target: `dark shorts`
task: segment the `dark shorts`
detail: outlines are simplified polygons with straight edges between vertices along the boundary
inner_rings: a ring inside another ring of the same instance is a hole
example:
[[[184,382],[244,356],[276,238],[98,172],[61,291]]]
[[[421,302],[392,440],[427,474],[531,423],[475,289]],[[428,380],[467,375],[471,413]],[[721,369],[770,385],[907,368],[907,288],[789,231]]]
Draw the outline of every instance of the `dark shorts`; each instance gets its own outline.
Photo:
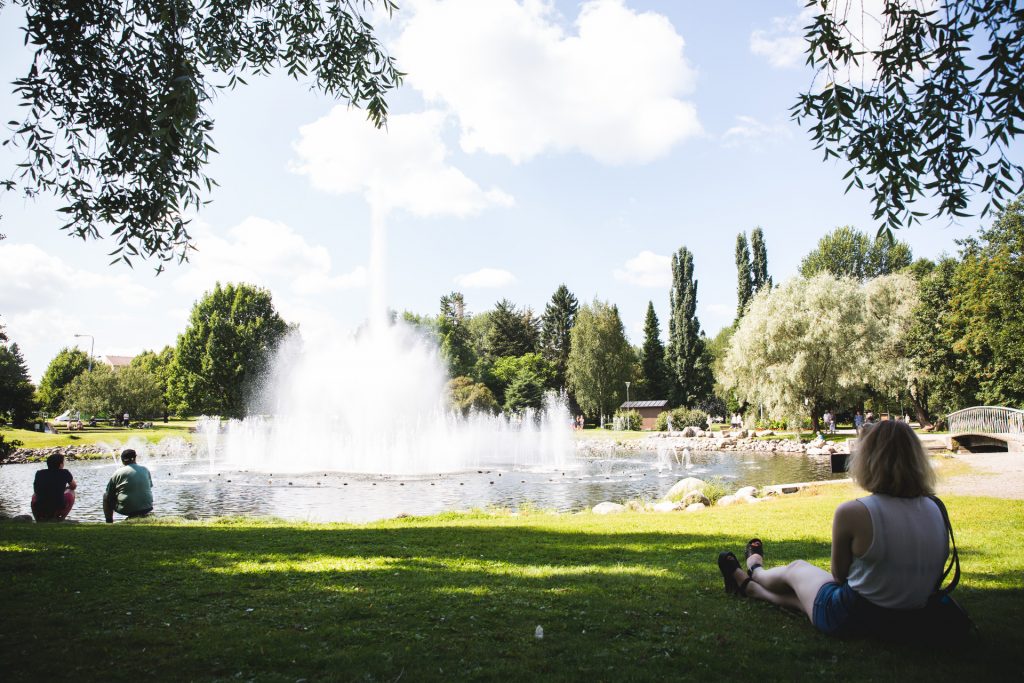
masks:
[[[870,616],[864,608],[865,601],[846,583],[827,582],[820,588],[814,602],[812,623],[823,633],[833,636],[849,636],[862,634],[870,630]]]

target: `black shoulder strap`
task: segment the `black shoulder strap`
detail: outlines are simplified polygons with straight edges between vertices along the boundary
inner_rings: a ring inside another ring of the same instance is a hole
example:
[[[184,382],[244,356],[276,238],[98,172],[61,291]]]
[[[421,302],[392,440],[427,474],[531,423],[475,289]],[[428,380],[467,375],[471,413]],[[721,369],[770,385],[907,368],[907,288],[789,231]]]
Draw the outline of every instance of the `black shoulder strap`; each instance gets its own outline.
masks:
[[[938,507],[942,515],[952,548],[951,558],[942,575],[937,582],[935,591],[947,595],[953,591],[959,582],[961,572],[958,554],[951,524],[945,505],[938,497],[933,495],[929,497]],[[953,576],[948,586],[943,589],[942,584],[952,570]]]

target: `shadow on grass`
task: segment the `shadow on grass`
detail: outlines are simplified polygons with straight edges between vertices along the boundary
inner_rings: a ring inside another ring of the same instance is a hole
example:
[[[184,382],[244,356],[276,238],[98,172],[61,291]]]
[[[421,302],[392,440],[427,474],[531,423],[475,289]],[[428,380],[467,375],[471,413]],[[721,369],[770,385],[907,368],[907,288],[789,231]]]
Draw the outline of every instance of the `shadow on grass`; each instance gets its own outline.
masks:
[[[0,644],[0,665],[14,681],[48,676],[117,680],[140,678],[278,680],[513,679],[662,680],[759,671],[768,679],[826,675],[838,679],[942,678],[1020,672],[1014,661],[1019,640],[1015,617],[1024,605],[1011,571],[993,578],[1008,589],[963,590],[963,600],[983,629],[983,637],[958,651],[930,653],[868,641],[837,641],[817,634],[804,617],[723,594],[715,560],[720,549],[739,550],[746,539],[722,534],[580,531],[522,524],[498,526],[484,521],[462,525],[335,528],[132,525],[102,526],[0,525],[0,613],[4,614]],[[772,542],[770,564],[803,558],[826,566],[829,545],[812,539]],[[534,637],[538,624],[544,629],[544,639]]]

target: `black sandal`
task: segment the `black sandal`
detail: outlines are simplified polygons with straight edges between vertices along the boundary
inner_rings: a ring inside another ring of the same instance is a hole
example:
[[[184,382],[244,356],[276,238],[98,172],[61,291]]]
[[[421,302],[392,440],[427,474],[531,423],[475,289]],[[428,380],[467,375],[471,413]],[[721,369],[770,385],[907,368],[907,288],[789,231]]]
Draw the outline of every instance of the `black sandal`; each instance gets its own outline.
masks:
[[[763,542],[757,538],[752,538],[746,545],[745,552],[745,556],[748,560],[753,555],[760,555],[764,560],[764,549]],[[752,576],[754,569],[764,566],[760,563],[756,563],[748,569],[748,576]]]
[[[741,569],[741,567],[735,555],[730,551],[724,551],[719,554],[718,561],[718,565],[723,578],[725,592],[739,595],[746,597],[746,587],[750,580],[749,578],[741,585],[737,583],[735,576],[735,571]]]

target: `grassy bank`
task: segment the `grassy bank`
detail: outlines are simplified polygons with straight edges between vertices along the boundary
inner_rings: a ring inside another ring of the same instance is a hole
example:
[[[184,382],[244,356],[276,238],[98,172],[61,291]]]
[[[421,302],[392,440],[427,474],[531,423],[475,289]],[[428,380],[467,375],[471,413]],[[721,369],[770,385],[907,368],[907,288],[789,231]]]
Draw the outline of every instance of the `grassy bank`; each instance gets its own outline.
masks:
[[[802,678],[945,680],[1019,676],[1020,615],[1024,607],[1019,574],[1024,557],[1019,541],[1024,502],[969,498],[947,499],[963,557],[964,577],[957,594],[978,622],[981,638],[962,649],[927,653],[870,641],[837,641],[817,634],[802,617],[723,594],[714,560],[720,549],[739,551],[752,534],[765,538],[770,564],[803,558],[827,567],[831,513],[838,502],[856,494],[849,487],[765,503],[690,514],[458,516],[392,520],[365,526],[287,524],[238,519],[218,523],[150,522],[95,525],[0,524],[0,668],[9,682],[50,678],[86,680],[511,680],[720,680],[753,673],[758,681]],[[545,630],[542,641],[534,637],[538,624]]]
[[[154,443],[168,437],[177,437],[190,439],[195,436],[188,431],[195,425],[195,420],[172,420],[168,423],[154,422],[151,429],[127,429],[109,426],[85,427],[82,431],[50,433],[7,427],[0,428],[0,433],[8,440],[20,440],[23,448],[35,449],[62,446],[124,443],[133,438],[144,439]]]

